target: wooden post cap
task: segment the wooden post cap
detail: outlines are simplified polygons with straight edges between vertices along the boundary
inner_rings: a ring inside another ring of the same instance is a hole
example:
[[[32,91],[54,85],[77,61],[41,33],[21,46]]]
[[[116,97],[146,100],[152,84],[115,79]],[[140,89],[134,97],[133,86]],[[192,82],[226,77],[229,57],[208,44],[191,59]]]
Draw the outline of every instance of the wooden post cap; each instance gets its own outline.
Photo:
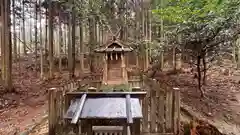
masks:
[[[140,91],[141,91],[141,88],[139,87],[133,87],[132,90],[133,92]]]
[[[173,88],[173,90],[177,90],[176,91],[181,89],[179,88],[175,88],[177,87]]]
[[[96,92],[97,88],[93,87],[90,87],[89,86],[88,91],[92,92]]]

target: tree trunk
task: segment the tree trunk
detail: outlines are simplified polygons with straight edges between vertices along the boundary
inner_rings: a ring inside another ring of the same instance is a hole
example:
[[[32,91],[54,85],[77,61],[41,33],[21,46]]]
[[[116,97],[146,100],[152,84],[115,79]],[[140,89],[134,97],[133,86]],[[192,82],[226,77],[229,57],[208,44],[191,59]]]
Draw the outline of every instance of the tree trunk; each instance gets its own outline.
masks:
[[[207,77],[206,79],[207,69],[206,56],[203,56],[202,60],[203,64],[203,85],[206,85],[206,81]]]
[[[76,26],[76,16],[75,11],[76,13],[75,8],[75,6],[72,6],[72,60],[71,75],[72,79],[75,75],[75,53],[76,53],[75,49],[76,51],[75,46],[75,38],[76,34],[75,30]],[[75,0],[71,0],[73,1],[72,4],[74,5],[75,4]]]
[[[42,32],[42,17],[41,10],[40,8],[39,15],[40,29],[40,43],[39,41],[40,47],[40,78],[43,79],[44,77],[44,72],[43,68],[44,60],[43,53],[44,49],[43,40],[42,35],[43,37]],[[39,0],[39,3],[41,3],[41,0]]]
[[[52,79],[53,77],[53,70],[54,66],[53,57],[53,9],[52,0],[49,0],[49,28],[48,26],[49,30],[48,28],[49,32],[49,78]]]
[[[173,70],[176,71],[176,65],[177,67],[176,58],[176,45],[174,45],[173,49],[173,53],[172,51],[173,55],[172,62],[173,66]]]
[[[83,73],[84,67],[83,63],[84,65],[84,57],[83,52],[84,54],[83,49],[83,23],[84,22],[80,21],[79,26],[79,38],[80,42],[79,40],[80,46],[80,69],[81,73]]]
[[[2,6],[1,11],[1,20],[2,26],[0,27],[1,29],[1,34],[0,32],[1,36],[1,82],[3,86],[4,84],[6,73],[6,69],[5,65],[6,67],[5,60],[5,33],[4,35],[5,26],[4,24],[5,20],[4,15],[5,9],[4,5],[5,7],[4,1],[0,1],[1,3],[1,8]]]
[[[35,39],[34,43],[35,42],[34,52],[35,62],[35,71],[37,75],[37,67],[38,63],[37,59],[38,57],[37,56],[38,42],[38,31],[37,27],[38,17],[38,9],[37,4],[38,6],[38,0],[36,0],[35,3],[35,16],[34,27],[35,31],[34,29],[35,34],[34,38],[35,37],[34,41]]]
[[[91,73],[95,72],[94,69],[94,58],[95,58],[93,53],[93,49],[95,45],[95,20],[93,16],[92,15],[89,19],[89,37],[90,35],[89,44],[89,48],[90,48],[89,52],[90,50],[89,54],[90,52],[89,57],[90,57],[89,62],[90,68],[90,72],[93,72]]]
[[[235,65],[237,61],[236,60],[236,41],[233,41],[232,46],[232,61]]]
[[[63,35],[62,24],[60,20],[59,21],[59,38],[60,36],[59,43],[59,71],[62,72],[62,61],[63,47]]]
[[[23,31],[22,35],[23,39],[23,52],[25,56],[27,53],[27,46],[26,41],[26,37],[25,33],[26,35],[25,28],[25,2],[24,4],[25,0],[22,0],[22,7],[23,5],[22,10],[22,15],[23,27]]]
[[[16,35],[17,37],[16,32],[16,21],[15,6],[15,0],[12,0],[12,7],[13,21],[13,55],[14,53],[13,57],[14,55],[14,60],[18,59],[17,58],[17,42]]]
[[[239,70],[240,66],[240,38],[238,38],[236,42],[236,46],[237,54],[236,52],[237,56],[237,67]]]
[[[49,22],[49,17],[47,17],[48,15],[48,9],[45,9],[45,39],[44,54],[44,59],[45,63],[43,64],[47,65],[48,57],[48,39],[49,41],[48,36],[49,34],[48,29],[49,25],[48,27],[49,23],[48,20]]]
[[[201,56],[198,56],[197,59],[197,69],[198,77],[197,75],[198,83],[198,88],[200,92],[202,98],[204,95],[204,91],[202,89],[202,84],[201,79],[202,81],[201,68]]]
[[[10,2],[9,0],[5,0],[3,1],[3,5],[2,7],[4,8],[3,17],[4,17],[3,24],[4,36],[5,52],[5,57],[6,71],[5,82],[4,86],[5,88],[8,92],[12,92],[14,89],[13,90],[12,79],[12,52],[11,37],[11,33],[10,29],[11,24],[10,13]]]
[[[72,18],[71,14],[69,14],[68,27],[68,64],[69,78],[72,78],[72,74],[73,62],[73,58],[72,55],[73,57],[72,52],[73,54],[72,49]]]

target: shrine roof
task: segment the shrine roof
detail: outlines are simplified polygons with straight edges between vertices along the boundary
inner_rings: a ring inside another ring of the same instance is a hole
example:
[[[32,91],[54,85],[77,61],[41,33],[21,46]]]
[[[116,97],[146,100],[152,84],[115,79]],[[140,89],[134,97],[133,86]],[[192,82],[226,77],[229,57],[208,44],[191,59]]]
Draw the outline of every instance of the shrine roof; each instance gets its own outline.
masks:
[[[122,41],[115,39],[108,41],[107,43],[95,49],[95,52],[101,53],[114,52],[129,52],[133,51],[133,48],[129,46],[125,45],[127,44],[122,42]]]
[[[67,119],[72,119],[72,123],[74,123],[79,119],[127,119],[127,120],[135,118],[142,118],[143,116],[139,98],[147,93],[143,92],[135,92],[130,93],[122,92],[101,92],[95,93],[93,92],[89,94],[86,93],[80,97],[77,97],[70,102],[72,102],[65,115],[66,120]],[[85,99],[83,102],[83,97],[85,97]]]

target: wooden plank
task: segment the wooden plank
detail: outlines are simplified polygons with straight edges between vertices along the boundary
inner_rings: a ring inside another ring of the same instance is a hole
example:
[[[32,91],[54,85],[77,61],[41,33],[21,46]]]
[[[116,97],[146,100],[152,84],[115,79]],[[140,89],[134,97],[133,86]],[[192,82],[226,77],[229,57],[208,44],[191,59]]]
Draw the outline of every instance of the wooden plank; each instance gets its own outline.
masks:
[[[174,129],[175,125],[175,91],[172,91],[172,107],[171,112],[172,110],[171,115],[172,117],[171,122],[172,126],[171,127],[172,132],[173,132],[176,130]]]
[[[131,135],[131,131],[130,126],[127,126],[127,135]]]
[[[93,124],[89,123],[87,125],[87,135],[93,135],[92,125]]]
[[[162,133],[160,132],[165,132],[165,128],[164,130],[165,125],[164,112],[164,107],[165,103],[164,96],[165,96],[164,92],[160,91],[158,91],[159,100],[158,98],[159,102],[158,103],[158,119],[159,123],[158,124],[158,132],[159,132]]]
[[[134,134],[132,135],[140,135],[141,133],[140,127],[141,129],[140,124],[140,119],[135,119],[134,122],[133,126]]]
[[[123,97],[125,98],[127,94],[130,94],[132,98],[144,98],[147,93],[143,91],[139,92],[68,92],[67,95],[70,99],[75,98],[80,98],[83,94],[87,93],[89,98],[93,98],[106,97]]]
[[[127,119],[127,123],[132,124],[133,122],[132,112],[131,107],[131,100],[130,102],[131,99],[130,94],[127,94],[126,97],[126,111]]]
[[[123,127],[121,126],[93,126],[92,130],[94,131],[101,132],[118,131],[116,132],[121,131],[123,130]]]
[[[166,119],[165,117],[166,121],[166,129],[167,133],[169,131],[171,131],[172,127],[172,120],[171,122],[172,116],[172,90],[167,90],[166,101],[166,109],[165,113]]]
[[[62,105],[61,102],[61,95],[62,95],[61,91],[57,90],[59,91],[56,91],[56,112],[55,112],[57,117],[56,122],[57,124],[60,123],[61,117],[61,109],[64,108],[60,105]]]
[[[175,89],[175,102],[176,116],[176,123],[175,121],[176,124],[174,128],[175,132],[176,135],[178,135],[180,132],[180,90],[179,89]]]
[[[48,114],[49,112],[48,116],[49,114],[48,121],[49,121],[48,124],[48,130],[49,134],[54,135],[56,134],[56,128],[55,130],[56,125],[54,124],[56,124],[55,119],[56,121],[55,112],[55,100],[56,92],[56,88],[51,88],[50,90],[49,88],[48,95],[48,103],[49,101],[48,106]]]
[[[150,116],[150,122],[151,120],[150,125],[150,131],[154,133],[155,131],[156,133],[156,124],[157,126],[156,121],[156,117],[157,119],[156,114],[157,110],[156,103],[156,91],[155,90],[151,90],[151,97],[150,95],[151,101]]]
[[[78,105],[76,109],[77,109],[73,117],[71,122],[72,124],[76,124],[82,111],[85,101],[86,100],[87,94],[86,94],[82,95],[82,96],[80,100],[80,103]]]
[[[144,133],[141,135],[174,135],[174,133]]]
[[[127,129],[127,125],[124,125],[123,128],[123,135],[128,135]]]
[[[142,105],[143,119],[143,123],[142,121],[143,126],[142,124],[143,132],[148,132],[149,130],[148,125],[148,121],[149,117],[148,119],[149,114],[148,116],[149,101],[149,92],[148,92],[146,97],[143,99]]]

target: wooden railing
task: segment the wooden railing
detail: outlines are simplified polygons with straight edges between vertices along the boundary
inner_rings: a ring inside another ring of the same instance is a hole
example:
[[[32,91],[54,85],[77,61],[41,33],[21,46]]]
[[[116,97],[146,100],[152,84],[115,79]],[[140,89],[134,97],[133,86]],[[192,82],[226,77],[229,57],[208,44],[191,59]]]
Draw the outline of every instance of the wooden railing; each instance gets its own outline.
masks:
[[[105,127],[103,126],[101,127],[97,126],[99,127],[94,126],[93,129],[94,135],[123,135],[122,131],[123,133],[123,128],[118,126]]]
[[[180,123],[179,125],[180,119],[180,90],[172,88],[154,80],[150,80],[151,84],[144,84],[149,86],[150,89],[146,89],[148,95],[141,101],[142,107],[143,118],[141,122],[141,134],[150,134],[167,135],[179,135]],[[77,90],[82,83],[83,82],[78,81],[72,82],[62,87],[58,88],[51,88],[49,91],[49,98],[48,96],[49,104],[49,134],[55,135],[55,132],[64,132],[66,125],[66,121],[64,121],[64,114],[68,108],[70,103],[70,99],[67,99],[65,95],[67,91],[68,92]],[[128,83],[133,87],[139,86],[143,86],[143,83],[137,80],[133,80]],[[91,82],[91,86],[96,86],[97,89],[101,82],[102,81]],[[107,133],[101,131],[101,132],[96,130],[94,135],[103,135]],[[121,135],[119,131],[109,131],[109,133],[117,134]]]
[[[160,83],[153,80],[152,79],[152,84],[151,89],[147,90],[147,95],[143,101],[142,102],[143,115],[142,128],[142,132],[143,134],[147,134],[151,133],[152,134],[157,133],[158,135],[161,134],[167,134],[178,135],[179,133],[180,127],[180,93],[179,89],[175,88],[172,88]]]

